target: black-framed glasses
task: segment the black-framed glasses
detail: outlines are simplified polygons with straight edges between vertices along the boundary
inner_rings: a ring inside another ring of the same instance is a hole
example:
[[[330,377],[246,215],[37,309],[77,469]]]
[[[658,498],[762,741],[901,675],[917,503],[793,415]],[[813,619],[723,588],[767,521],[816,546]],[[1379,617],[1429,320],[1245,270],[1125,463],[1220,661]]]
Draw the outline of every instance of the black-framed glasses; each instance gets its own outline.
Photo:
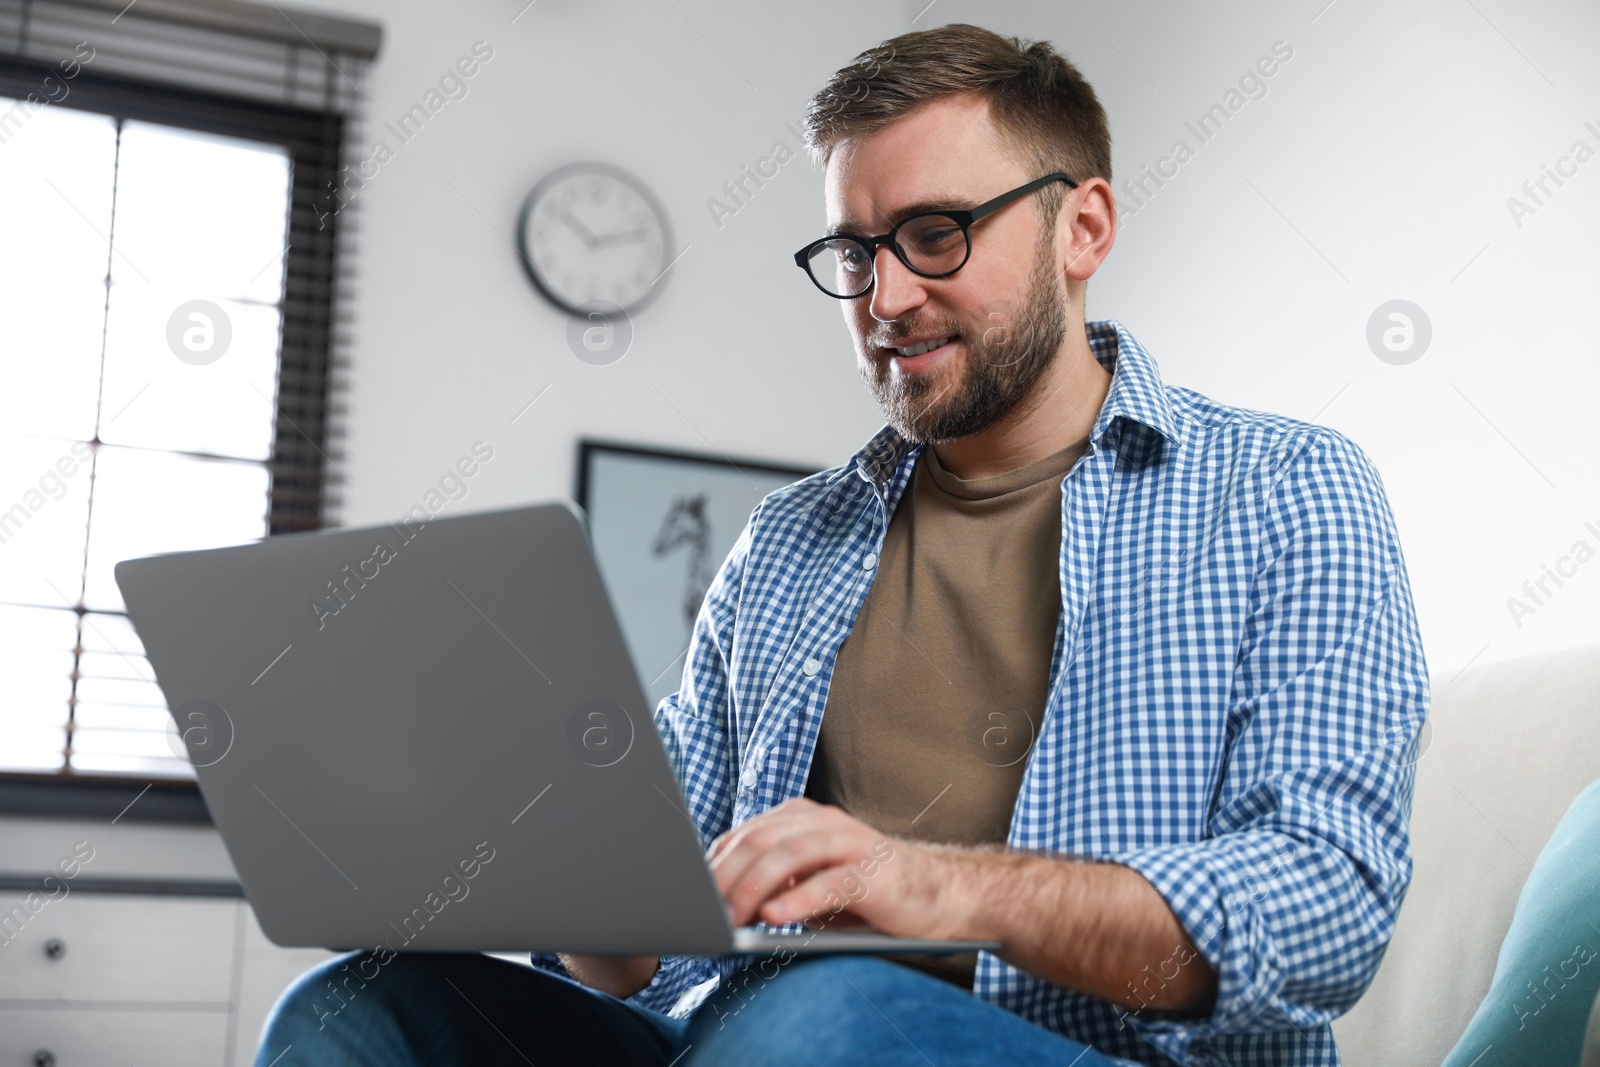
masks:
[[[970,210],[948,210],[919,213],[901,220],[888,233],[871,237],[842,234],[831,235],[812,242],[794,254],[795,262],[824,293],[839,299],[852,299],[867,293],[874,284],[877,248],[887,244],[902,264],[921,277],[948,278],[963,267],[971,255],[971,227],[974,222],[1055,181],[1064,181],[1074,188],[1080,184],[1064,173],[1054,172],[992,199]]]

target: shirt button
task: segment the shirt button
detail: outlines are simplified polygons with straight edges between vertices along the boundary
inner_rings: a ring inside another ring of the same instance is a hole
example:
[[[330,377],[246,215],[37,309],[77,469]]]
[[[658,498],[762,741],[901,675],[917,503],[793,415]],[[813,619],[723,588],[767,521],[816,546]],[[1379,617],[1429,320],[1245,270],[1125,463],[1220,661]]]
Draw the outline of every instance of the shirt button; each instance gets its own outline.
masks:
[[[755,786],[759,780],[759,771],[754,766],[745,768],[741,776],[741,781],[742,785],[748,788]]]
[[[878,559],[876,553],[869,552],[862,560],[863,569],[870,570],[875,567]]]
[[[819,659],[813,658],[807,658],[802,665],[802,672],[808,677],[816,675],[820,670],[822,665]]]

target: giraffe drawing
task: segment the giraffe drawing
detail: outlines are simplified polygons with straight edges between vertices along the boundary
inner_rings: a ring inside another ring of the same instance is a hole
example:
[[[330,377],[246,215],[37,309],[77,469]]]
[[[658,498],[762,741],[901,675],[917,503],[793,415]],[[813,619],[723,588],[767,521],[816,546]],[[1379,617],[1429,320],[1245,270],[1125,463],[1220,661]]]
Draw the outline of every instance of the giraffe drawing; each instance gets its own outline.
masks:
[[[689,496],[676,497],[651,543],[652,554],[661,558],[683,545],[688,545],[687,565],[684,588],[680,605],[685,626],[685,641],[692,637],[694,623],[702,602],[714,576],[710,564],[710,523],[706,515],[707,492]]]

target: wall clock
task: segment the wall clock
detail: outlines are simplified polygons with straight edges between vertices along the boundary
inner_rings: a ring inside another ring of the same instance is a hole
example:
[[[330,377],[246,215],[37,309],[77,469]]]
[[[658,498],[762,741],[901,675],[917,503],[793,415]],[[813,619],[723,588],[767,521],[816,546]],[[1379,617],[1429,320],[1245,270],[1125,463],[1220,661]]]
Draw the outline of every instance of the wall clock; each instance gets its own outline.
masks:
[[[631,314],[647,304],[667,282],[662,275],[671,262],[672,238],[668,217],[660,202],[643,182],[617,166],[598,162],[578,162],[555,169],[536,184],[524,202],[516,231],[521,264],[538,291],[563,311],[582,318],[601,301]]]

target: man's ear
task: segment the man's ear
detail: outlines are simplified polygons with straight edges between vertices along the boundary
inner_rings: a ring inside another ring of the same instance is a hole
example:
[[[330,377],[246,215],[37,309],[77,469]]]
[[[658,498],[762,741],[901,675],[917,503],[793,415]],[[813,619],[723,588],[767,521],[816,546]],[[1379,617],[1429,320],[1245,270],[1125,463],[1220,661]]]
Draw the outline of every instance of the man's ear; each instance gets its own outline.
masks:
[[[1064,199],[1057,218],[1056,235],[1059,253],[1070,289],[1072,281],[1087,282],[1108,255],[1115,241],[1117,220],[1115,198],[1109,185],[1103,178],[1093,177],[1085,180]]]

